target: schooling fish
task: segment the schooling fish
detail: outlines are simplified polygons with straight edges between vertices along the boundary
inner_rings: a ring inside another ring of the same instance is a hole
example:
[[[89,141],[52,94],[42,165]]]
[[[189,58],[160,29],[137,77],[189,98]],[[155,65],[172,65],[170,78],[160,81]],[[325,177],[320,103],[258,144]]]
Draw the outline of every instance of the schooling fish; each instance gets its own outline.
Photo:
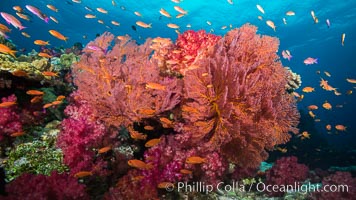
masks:
[[[303,61],[305,65],[319,64],[318,63],[318,58],[315,58],[309,57],[307,58]]]
[[[25,7],[32,13],[38,17],[42,20],[43,20],[47,23],[48,23],[49,19],[46,15],[42,13],[42,11],[35,7],[30,5],[26,5]]]
[[[273,21],[269,20],[268,21],[267,19],[266,24],[270,27],[275,31],[276,31],[276,27]]]
[[[259,11],[263,14],[265,14],[265,12],[261,5],[259,5],[257,4],[256,6]]]
[[[0,53],[9,54],[14,57],[16,57],[15,54],[17,51],[13,50],[11,50],[8,46],[1,44],[0,45]]]
[[[62,34],[57,31],[53,30],[49,30],[49,33],[53,36],[61,40],[67,41],[66,40],[69,38],[62,35]]]
[[[15,17],[12,15],[4,12],[0,12],[0,15],[4,18],[7,23],[13,25],[14,27],[19,29],[20,30],[24,29],[25,28],[27,27],[22,26],[21,22]]]
[[[330,20],[328,19],[326,19],[326,23],[328,28],[330,28]]]

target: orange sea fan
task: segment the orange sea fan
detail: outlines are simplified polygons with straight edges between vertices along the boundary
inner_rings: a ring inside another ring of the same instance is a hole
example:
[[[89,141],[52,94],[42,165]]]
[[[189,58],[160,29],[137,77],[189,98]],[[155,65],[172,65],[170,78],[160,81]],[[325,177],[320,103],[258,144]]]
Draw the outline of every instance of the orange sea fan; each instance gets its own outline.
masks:
[[[184,130],[191,133],[191,141],[195,143],[203,143],[205,148],[212,151],[219,151],[222,147],[222,152],[232,162],[240,164],[242,159],[248,159],[249,166],[258,166],[259,162],[267,158],[266,149],[271,149],[275,145],[287,142],[290,138],[289,131],[295,132],[299,117],[293,97],[284,90],[287,82],[287,71],[278,60],[276,52],[279,44],[278,39],[266,36],[262,37],[256,34],[257,28],[250,25],[245,25],[239,29],[232,30],[216,44],[214,48],[201,53],[208,55],[192,63],[200,67],[187,71],[184,78],[184,95],[182,111],[185,126]],[[193,112],[183,106],[197,109],[200,112]]]
[[[107,48],[114,38],[112,34],[108,33],[104,34],[88,44],[79,62],[73,65],[74,84],[78,87],[77,94],[83,99],[87,100],[96,110],[96,115],[108,125],[113,125],[117,127],[121,125],[127,126],[133,123],[171,109],[179,103],[181,93],[182,85],[180,80],[174,77],[168,77],[160,76],[160,70],[158,66],[158,60],[150,57],[154,51],[150,47],[151,43],[151,39],[147,39],[145,43],[137,46],[136,42],[127,37],[125,40],[116,40],[114,45],[111,50]],[[157,90],[153,88],[147,88],[147,83],[154,83],[157,85],[162,85],[163,90]]]

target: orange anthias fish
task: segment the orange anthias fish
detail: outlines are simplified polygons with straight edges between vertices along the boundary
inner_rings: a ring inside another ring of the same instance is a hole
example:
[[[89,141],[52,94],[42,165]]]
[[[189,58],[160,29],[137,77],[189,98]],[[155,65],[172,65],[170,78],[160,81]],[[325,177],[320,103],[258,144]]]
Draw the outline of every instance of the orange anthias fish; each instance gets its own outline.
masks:
[[[54,6],[50,4],[48,4],[47,7],[48,8],[53,11],[56,12],[58,12],[58,9]]]
[[[136,24],[137,25],[143,28],[152,28],[151,23],[149,24],[146,23],[141,21],[137,21]]]
[[[346,129],[347,127],[343,125],[336,125],[335,128],[336,130],[341,131],[346,131]]]
[[[183,14],[187,14],[188,12],[182,8],[178,6],[174,6],[174,9],[180,13]]]
[[[308,93],[315,91],[316,90],[312,87],[304,87],[302,90],[303,92]]]
[[[22,70],[15,70],[17,71],[13,71],[12,74],[13,75],[19,77],[27,77],[28,75],[28,73]]]
[[[51,104],[54,106],[58,105],[64,102],[60,101],[56,100],[57,101],[53,101]]]
[[[140,169],[151,169],[154,167],[150,164],[148,164],[140,160],[134,159],[133,160],[129,160],[128,163],[129,166],[134,167]]]
[[[326,125],[327,132],[328,131],[330,131],[332,127],[331,126],[329,123],[328,125]]]
[[[58,73],[53,72],[49,71],[45,71],[41,73],[43,74],[41,75],[48,76],[54,76],[58,77]]]
[[[17,51],[13,50],[12,50],[7,46],[3,44],[0,44],[0,53],[8,54],[14,57],[16,57],[15,54]]]
[[[133,128],[129,127],[128,130],[132,139],[137,140],[145,140],[147,139],[147,135],[139,133],[138,131],[133,130]]]
[[[308,115],[309,113],[310,117],[315,118],[316,115],[311,111],[309,111]]]
[[[167,26],[168,27],[173,29],[177,29],[180,27],[177,25],[172,23],[168,23]]]
[[[52,58],[52,56],[46,53],[42,52],[38,53],[38,56],[46,58]],[[43,73],[42,72],[42,74],[43,74]]]
[[[187,169],[182,169],[181,168],[180,173],[185,174],[192,174],[192,171]]]
[[[308,108],[310,110],[317,110],[318,108],[318,106],[314,105],[309,105]]]
[[[159,13],[166,17],[171,18],[171,16],[165,9],[161,8],[159,12],[161,12]]]
[[[66,97],[63,95],[61,95],[56,98],[57,101],[61,101],[65,99]]]
[[[97,11],[103,13],[103,14],[107,14],[108,12],[108,11],[102,8],[97,8]]]
[[[42,101],[42,96],[37,96],[33,97],[30,101],[32,103],[37,103],[41,101]]]
[[[39,95],[43,95],[44,93],[42,91],[36,90],[28,90],[26,93],[26,94],[34,96]]]
[[[302,132],[299,136],[298,134],[298,137],[301,137],[302,140],[306,138],[310,139],[310,134],[306,131]]]
[[[162,182],[158,184],[157,187],[157,188],[162,189],[167,189],[172,187],[173,188],[174,188],[174,184],[170,182]]]
[[[320,85],[324,90],[329,91],[334,91],[337,89],[333,87],[328,84],[328,81],[325,80],[321,78]]]
[[[112,149],[111,146],[105,146],[107,147],[100,148],[98,151],[99,154],[102,154],[107,152],[111,150]]]
[[[286,14],[288,16],[294,16],[295,14],[295,12],[293,11],[287,11]]]
[[[268,21],[267,19],[266,24],[270,27],[275,31],[276,31],[276,27],[273,21],[269,20]]]
[[[21,34],[25,37],[30,38],[31,37],[28,33],[24,32],[21,32]]]
[[[161,117],[160,120],[162,124],[163,128],[168,128],[172,127],[173,123],[172,121],[167,118],[163,117]]]
[[[323,107],[324,108],[328,110],[332,109],[332,105],[330,103],[326,102],[322,105]]]
[[[96,16],[91,14],[86,14],[85,17],[86,18],[90,19],[95,18],[96,18]]]
[[[155,138],[157,139],[152,139],[148,141],[145,143],[145,147],[152,147],[156,145],[160,142],[160,138]]]
[[[206,161],[205,158],[204,158],[197,156],[191,156],[193,157],[189,157],[186,159],[186,163],[191,164],[200,164],[205,162]]]
[[[12,106],[16,104],[16,102],[3,102],[1,103],[0,104],[0,108],[6,108]]]
[[[156,83],[155,83],[150,82],[146,84],[146,89],[149,88],[149,89],[164,90],[166,89],[166,86]]]
[[[154,130],[154,127],[149,125],[148,125],[144,126],[145,131],[146,130],[150,130],[148,131]]]
[[[356,83],[356,79],[347,78],[346,80],[347,82],[355,84]]]
[[[67,41],[68,37],[66,37],[57,31],[53,30],[49,30],[49,33],[53,36],[61,40]]]
[[[10,136],[13,137],[18,137],[23,135],[26,133],[23,131],[19,131],[21,132],[16,132],[11,134]]]
[[[257,4],[256,6],[259,11],[263,14],[265,14],[265,12],[261,5]]]
[[[34,44],[43,46],[46,45],[50,45],[49,42],[50,41],[36,40],[35,39]]]
[[[94,174],[90,171],[81,171],[77,173],[73,176],[76,178],[82,178],[87,176],[91,176]]]
[[[48,103],[44,105],[43,108],[46,109],[54,105],[52,103]]]

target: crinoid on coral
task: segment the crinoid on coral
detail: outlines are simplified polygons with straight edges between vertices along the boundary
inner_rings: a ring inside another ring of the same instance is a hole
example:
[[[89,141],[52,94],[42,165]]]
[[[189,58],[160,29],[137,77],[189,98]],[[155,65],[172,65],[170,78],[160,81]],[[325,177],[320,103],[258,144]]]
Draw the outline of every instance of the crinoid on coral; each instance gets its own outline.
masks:
[[[227,157],[229,161],[243,167],[257,167],[268,155],[265,149],[272,149],[275,145],[287,142],[290,138],[289,131],[297,133],[296,127],[299,117],[296,107],[294,98],[286,92],[287,76],[289,72],[281,64],[276,53],[279,43],[278,39],[272,37],[256,35],[256,26],[244,25],[243,27],[230,31],[208,52],[200,52],[206,55],[191,64],[198,67],[187,71],[184,77],[184,88],[182,108],[182,115],[184,122],[183,134],[189,135],[188,143],[199,144],[209,151],[219,151]]]

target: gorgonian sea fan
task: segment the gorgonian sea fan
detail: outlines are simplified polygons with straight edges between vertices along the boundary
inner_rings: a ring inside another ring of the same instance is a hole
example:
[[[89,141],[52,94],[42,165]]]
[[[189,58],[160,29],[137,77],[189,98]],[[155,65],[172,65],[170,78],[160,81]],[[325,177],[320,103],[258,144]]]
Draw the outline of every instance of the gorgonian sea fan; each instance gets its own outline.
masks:
[[[96,115],[108,125],[113,125],[117,127],[121,125],[127,126],[144,118],[148,118],[171,109],[177,105],[180,101],[182,85],[180,80],[174,77],[166,77],[160,76],[160,70],[156,59],[151,57],[153,50],[149,47],[152,44],[151,39],[147,39],[145,43],[141,45],[137,45],[135,41],[131,40],[128,37],[122,40],[116,40],[115,44],[111,50],[107,52],[105,50],[112,41],[114,37],[111,33],[105,33],[94,41],[88,44],[79,62],[73,65],[74,83],[78,87],[77,94],[80,98],[85,100],[95,109]],[[162,86],[157,88],[147,87],[148,84],[158,86]]]
[[[187,71],[184,78],[184,86],[182,110],[182,115],[185,124],[183,134],[190,134],[192,139],[188,141],[196,144],[203,143],[205,149],[213,151],[221,151],[232,162],[245,167],[257,167],[262,160],[268,158],[265,149],[271,149],[276,145],[289,141],[289,131],[296,133],[299,117],[294,98],[284,90],[287,82],[287,72],[280,62],[276,53],[279,43],[278,39],[267,36],[256,35],[257,27],[245,24],[243,27],[228,32],[226,36],[219,40],[214,48],[209,49],[204,57],[196,60],[192,64],[200,67]]]

